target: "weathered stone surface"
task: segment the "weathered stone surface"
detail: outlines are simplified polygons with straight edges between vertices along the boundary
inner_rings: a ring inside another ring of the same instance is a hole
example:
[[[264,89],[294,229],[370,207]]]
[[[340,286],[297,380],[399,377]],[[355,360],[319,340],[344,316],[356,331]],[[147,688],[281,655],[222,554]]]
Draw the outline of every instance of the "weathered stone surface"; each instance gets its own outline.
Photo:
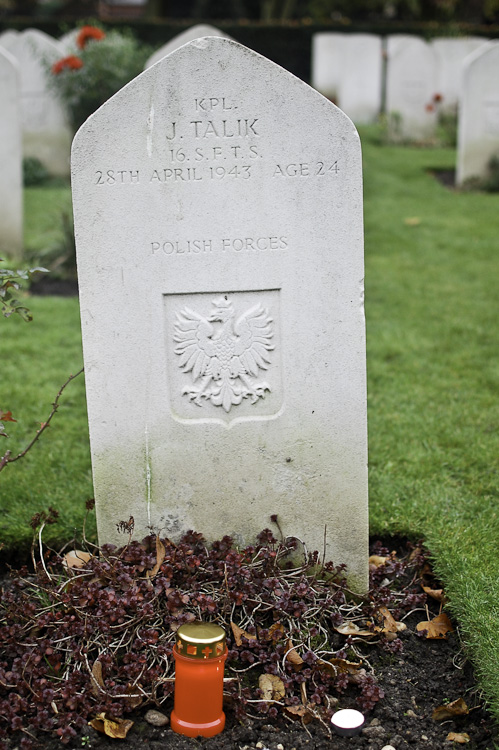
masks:
[[[17,62],[14,57],[0,46],[0,162],[1,166],[0,177],[0,251],[2,255],[6,254],[17,259],[22,256],[23,238],[22,203],[22,166],[21,133],[19,99],[19,70]]]
[[[240,542],[251,540],[277,513],[284,533],[305,539],[308,549],[326,550],[327,557],[348,564],[354,585],[364,589],[367,581],[367,464],[361,160],[360,142],[351,121],[337,108],[296,77],[245,47],[223,38],[201,38],[179,49],[130,83],[95,113],[78,132],[73,145],[72,177],[89,424],[100,541],[122,542],[115,525],[133,515],[138,539],[150,526],[174,539],[191,527],[214,539],[229,532]]]
[[[153,53],[148,59],[145,65],[146,70],[164,57],[185,44],[201,37],[210,36],[221,37],[230,39],[231,37],[215,27],[205,24],[201,24],[191,27],[173,38]]]
[[[456,179],[458,184],[475,177],[482,178],[487,175],[489,162],[492,156],[499,156],[499,42],[491,41],[482,46],[466,58],[463,68],[463,83],[459,111],[457,167]]]
[[[430,43],[435,52],[436,60],[436,76],[435,91],[441,95],[442,99],[439,107],[441,111],[451,113],[456,112],[462,86],[462,75],[463,63],[466,57],[488,41],[481,37],[445,38],[433,38]]]
[[[418,140],[429,138],[434,134],[437,122],[437,110],[434,97],[438,93],[435,89],[436,62],[434,49],[422,39],[413,36],[399,35],[391,35],[387,41],[386,108],[389,120],[390,136],[393,140],[403,139]]]
[[[23,155],[38,158],[53,175],[68,175],[70,168],[70,158],[71,132],[61,104],[47,85],[47,74],[41,60],[54,61],[65,55],[65,47],[46,34],[35,29],[28,29],[18,34],[5,36],[0,39],[0,44],[16,58],[19,64],[21,85],[21,116],[23,139]]]

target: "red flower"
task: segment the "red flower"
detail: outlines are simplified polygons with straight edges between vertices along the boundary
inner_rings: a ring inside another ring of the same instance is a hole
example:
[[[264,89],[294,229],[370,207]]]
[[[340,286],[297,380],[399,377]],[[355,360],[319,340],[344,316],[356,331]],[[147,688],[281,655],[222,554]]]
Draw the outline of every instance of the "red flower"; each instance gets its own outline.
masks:
[[[71,55],[60,60],[53,64],[52,68],[52,72],[57,75],[67,68],[71,70],[77,70],[83,66],[83,61],[78,57],[74,55]]]
[[[435,111],[435,107],[432,103],[428,103],[425,108],[427,112],[431,112]]]
[[[83,26],[80,31],[75,42],[80,49],[84,49],[86,45],[89,40],[100,40],[105,37],[105,33],[100,29],[96,27],[90,26]]]
[[[433,97],[433,102],[438,103],[440,103],[443,99],[443,95],[439,93],[435,93]]]

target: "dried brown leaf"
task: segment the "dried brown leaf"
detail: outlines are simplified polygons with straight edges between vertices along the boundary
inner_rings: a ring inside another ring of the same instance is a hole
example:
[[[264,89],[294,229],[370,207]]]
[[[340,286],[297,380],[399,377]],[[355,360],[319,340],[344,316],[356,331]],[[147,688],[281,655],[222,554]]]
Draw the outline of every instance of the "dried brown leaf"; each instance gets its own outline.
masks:
[[[143,694],[139,690],[140,684],[134,685],[128,684],[126,689],[126,693],[129,697],[127,699],[128,706],[132,709],[139,707],[143,702],[144,698]]]
[[[146,577],[151,579],[155,577],[159,571],[164,560],[166,555],[166,549],[164,545],[159,538],[159,536],[156,536],[156,562],[153,568],[146,572]]]
[[[370,566],[374,566],[376,568],[382,566],[380,565],[384,565],[389,558],[387,557],[376,555],[371,555],[368,560],[368,562]]]
[[[88,722],[94,729],[112,738],[120,739],[124,739],[134,723],[134,721],[122,719],[110,719],[106,717],[105,713],[100,713],[95,718]]]
[[[244,630],[231,621],[230,625],[234,636],[235,641],[237,646],[241,646],[243,637],[250,640],[256,640],[256,636],[248,633]]]
[[[404,221],[405,225],[410,226],[417,226],[421,223],[421,219],[418,217],[408,217],[404,219]]]
[[[460,744],[465,744],[470,742],[470,736],[466,733],[459,733],[451,732],[447,735],[446,740]]]
[[[294,647],[292,642],[289,638],[287,642],[287,647],[288,651],[286,655],[286,660],[293,665],[294,668],[297,672],[301,668],[304,663],[302,657],[298,653]]]
[[[446,637],[447,633],[455,631],[448,617],[445,613],[442,613],[430,621],[424,621],[417,624],[415,629],[418,631],[427,631],[426,638],[429,639],[441,639]]]
[[[425,593],[432,598],[441,603],[445,603],[446,600],[443,589],[434,590],[430,587],[422,585],[422,588]]]
[[[285,688],[281,679],[276,675],[266,673],[259,676],[259,687],[262,692],[262,699],[267,701],[274,700],[281,700],[285,695]]]
[[[467,705],[463,698],[458,698],[458,699],[445,705],[438,706],[432,713],[432,719],[436,721],[441,721],[453,718],[457,716],[467,715],[470,712]]]
[[[300,685],[300,694],[302,702],[302,704],[306,705],[308,703],[308,699],[306,686],[306,682],[302,682]]]
[[[66,569],[78,569],[84,567],[93,556],[89,553],[81,550],[72,550],[64,555],[62,563]]]
[[[269,638],[277,641],[283,638],[285,634],[285,630],[283,625],[279,622],[275,622],[269,629]]]
[[[375,632],[370,630],[364,629],[359,628],[354,621],[345,620],[342,624],[335,628],[336,631],[343,635],[348,636],[374,636]]]
[[[94,663],[92,667],[91,673],[92,677],[92,692],[97,698],[101,692],[100,687],[103,691],[105,689],[105,685],[103,680],[102,671],[102,666],[101,662],[97,659]]]
[[[355,663],[347,661],[348,660],[337,658],[332,658],[331,660],[327,661],[319,659],[315,662],[318,667],[324,669],[331,674],[335,676],[341,673],[345,673],[349,675],[356,675],[362,668],[362,662]]]

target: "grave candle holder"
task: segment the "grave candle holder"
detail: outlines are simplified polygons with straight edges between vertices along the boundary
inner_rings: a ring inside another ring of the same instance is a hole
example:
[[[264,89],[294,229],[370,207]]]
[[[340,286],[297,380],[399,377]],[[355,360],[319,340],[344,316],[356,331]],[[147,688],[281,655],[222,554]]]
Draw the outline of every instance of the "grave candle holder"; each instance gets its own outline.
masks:
[[[176,643],[173,650],[175,662],[175,685],[174,708],[171,714],[171,728],[177,733],[190,737],[211,737],[221,732],[225,725],[225,715],[222,709],[223,703],[223,687],[224,665],[227,656],[226,637],[223,629],[212,623],[195,622],[182,625],[177,631]]]

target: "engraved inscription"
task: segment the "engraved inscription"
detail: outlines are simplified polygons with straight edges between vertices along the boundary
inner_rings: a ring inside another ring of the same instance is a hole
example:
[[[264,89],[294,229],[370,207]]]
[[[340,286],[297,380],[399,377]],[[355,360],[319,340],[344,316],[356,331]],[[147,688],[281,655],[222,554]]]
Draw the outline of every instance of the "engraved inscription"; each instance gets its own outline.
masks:
[[[227,412],[247,399],[254,404],[272,390],[269,384],[260,378],[260,370],[267,370],[271,362],[269,354],[275,348],[272,342],[274,334],[273,321],[268,312],[260,303],[255,304],[237,317],[233,303],[227,294],[212,300],[213,311],[206,317],[185,306],[177,315],[174,330],[175,354],[179,356],[178,364],[183,373],[190,373],[192,383],[182,388],[182,395],[201,407],[203,399]]]
[[[213,239],[192,239],[184,241],[175,240],[155,241],[150,243],[151,254],[159,254],[172,255],[229,252],[241,253],[246,252],[263,252],[281,250],[288,248],[288,241],[286,236],[266,236]]]

